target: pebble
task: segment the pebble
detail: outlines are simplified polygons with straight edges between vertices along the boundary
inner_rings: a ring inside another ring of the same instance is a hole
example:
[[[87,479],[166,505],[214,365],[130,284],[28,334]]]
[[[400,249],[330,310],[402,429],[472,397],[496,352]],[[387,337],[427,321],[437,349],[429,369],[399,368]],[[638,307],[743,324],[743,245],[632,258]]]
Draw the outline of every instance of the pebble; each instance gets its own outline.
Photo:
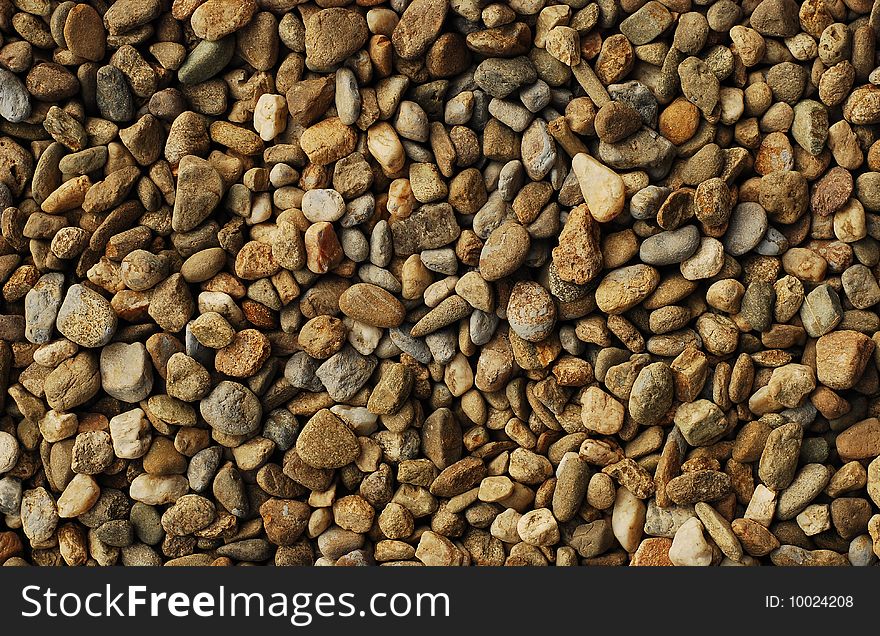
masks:
[[[342,293],[339,298],[339,308],[348,317],[371,326],[386,328],[397,327],[403,322],[405,315],[405,310],[403,306],[393,295],[379,287],[368,283],[360,283],[351,286]]]
[[[16,440],[11,434],[4,432],[0,436],[0,473],[6,473],[10,471],[15,467],[20,455],[20,449]]]
[[[845,389],[853,387],[862,375],[866,366],[874,351],[874,341],[865,335],[854,331],[843,330],[834,332],[821,336],[816,343],[816,363],[818,380],[823,384],[833,389]]]
[[[542,546],[553,545],[559,541],[559,532],[558,525],[550,510],[546,508],[540,508],[531,511],[520,517],[517,523],[517,532],[522,540],[529,545]]]
[[[209,0],[203,4],[199,5],[192,14],[190,20],[194,34],[200,38],[213,41],[218,40],[244,27],[250,20],[256,10],[256,3],[251,0],[239,3],[228,0]]]
[[[704,469],[686,473],[674,478],[667,483],[666,491],[668,496],[674,503],[682,505],[716,501],[723,498],[730,492],[731,484],[730,477],[726,473],[709,469]]]
[[[800,316],[805,329],[810,336],[816,338],[823,336],[836,327],[843,317],[843,311],[837,293],[829,285],[819,285],[804,298],[800,311]]]
[[[117,457],[132,459],[142,457],[149,449],[151,441],[151,432],[150,425],[143,410],[137,408],[112,417],[109,423],[109,428],[114,452]]]
[[[703,534],[703,525],[697,517],[691,517],[677,530],[668,553],[670,561],[677,566],[709,566],[712,562],[712,551]]]
[[[741,561],[743,557],[742,547],[730,523],[711,506],[703,502],[698,502],[695,506],[695,511],[706,531],[726,557],[737,562]]]
[[[626,487],[621,487],[617,489],[613,507],[611,524],[614,535],[617,540],[625,550],[634,552],[638,547],[643,534],[643,529],[645,525],[646,507],[644,502],[635,496]]]
[[[31,107],[29,95],[24,85],[16,75],[5,69],[0,69],[0,117],[12,123],[18,123],[27,119],[31,113]]]
[[[193,230],[209,216],[219,202],[224,190],[221,178],[217,171],[209,162],[192,155],[186,155],[180,162],[177,189],[171,223],[173,228],[177,231],[182,232]]]
[[[559,245],[552,250],[552,258],[558,274],[562,280],[581,285],[588,283],[601,271],[603,260],[598,238],[598,228],[592,215],[586,205],[579,205],[571,211],[559,237]]]
[[[145,399],[150,393],[153,385],[152,366],[148,357],[146,349],[142,343],[114,343],[103,348],[100,355],[100,368],[102,388],[110,395],[124,402],[135,403]]]
[[[59,522],[59,518],[55,501],[45,488],[39,487],[34,489],[24,491],[22,495],[20,513],[22,530],[28,539],[34,544],[46,543],[53,535]]]
[[[508,320],[511,328],[518,336],[530,342],[539,342],[543,340],[549,335],[556,323],[556,307],[549,293],[539,284],[532,282],[518,282],[511,291],[507,309]]]
[[[687,280],[693,281],[711,278],[721,271],[725,263],[724,246],[717,240],[710,237],[701,237],[699,245],[693,255],[680,263],[680,270],[683,277]]]
[[[36,344],[44,344],[51,340],[59,308],[62,303],[64,284],[64,277],[59,273],[50,273],[42,276],[25,296],[25,328],[24,335],[27,340]]]
[[[108,343],[116,331],[118,322],[116,314],[110,304],[103,296],[92,290],[79,284],[70,286],[58,311],[56,323],[59,332],[73,342],[84,347],[102,347]]]
[[[650,265],[659,266],[671,265],[684,261],[693,256],[700,244],[700,234],[696,226],[687,225],[676,230],[670,230],[658,233],[642,242],[639,249],[639,256],[642,262]]]
[[[596,290],[596,302],[600,310],[611,315],[620,314],[639,304],[653,292],[659,283],[659,274],[657,270],[647,265],[633,265],[614,270],[603,279]]]
[[[477,86],[493,97],[502,99],[524,86],[534,83],[537,78],[537,73],[530,59],[525,57],[516,57],[511,59],[494,57],[482,61],[476,68],[474,72],[474,80]]]
[[[608,222],[617,217],[623,210],[625,199],[625,189],[623,181],[619,175],[592,157],[584,153],[578,153],[572,160],[572,168],[577,176],[578,181],[585,200],[594,219],[599,222]]]
[[[760,459],[758,470],[758,476],[767,487],[777,491],[784,489],[790,484],[794,476],[803,435],[803,428],[798,423],[789,423],[774,429],[769,435]]]
[[[725,250],[733,256],[741,256],[756,248],[767,231],[768,225],[767,215],[763,207],[755,203],[742,203],[733,208],[729,225],[723,241]]]
[[[186,85],[196,85],[211,79],[226,67],[231,60],[235,50],[235,39],[231,35],[217,40],[201,40],[189,53],[178,70],[177,75],[180,82]]]
[[[134,108],[133,99],[124,75],[119,69],[113,66],[103,66],[97,71],[96,86],[96,100],[99,111],[102,116],[110,121],[118,123],[130,121],[134,115]]]
[[[344,422],[330,411],[324,409],[319,411],[305,424],[296,442],[296,449],[303,462],[314,468],[339,468],[353,462],[360,453],[360,448],[353,432]]]
[[[227,435],[246,435],[254,431],[259,427],[262,415],[262,410],[259,400],[248,388],[238,383],[230,381],[221,381],[214,388],[208,396],[200,402],[199,409],[202,416],[212,428]]]
[[[689,57],[682,61],[678,68],[682,92],[687,99],[698,107],[704,116],[710,116],[718,103],[720,85],[718,79],[707,64],[698,58],[694,57]]]
[[[408,217],[395,222],[391,226],[395,253],[406,256],[420,252],[426,249],[435,249],[445,246],[459,237],[461,230],[456,220],[452,206],[442,203],[436,204],[424,205]]]
[[[346,346],[323,363],[315,370],[315,376],[320,379],[327,391],[334,400],[343,402],[351,398],[368,380],[376,365],[376,358],[363,356],[351,347]]]
[[[480,274],[486,281],[495,281],[509,275],[518,269],[526,259],[531,242],[527,230],[516,222],[507,222],[496,229],[490,234],[479,255]]]

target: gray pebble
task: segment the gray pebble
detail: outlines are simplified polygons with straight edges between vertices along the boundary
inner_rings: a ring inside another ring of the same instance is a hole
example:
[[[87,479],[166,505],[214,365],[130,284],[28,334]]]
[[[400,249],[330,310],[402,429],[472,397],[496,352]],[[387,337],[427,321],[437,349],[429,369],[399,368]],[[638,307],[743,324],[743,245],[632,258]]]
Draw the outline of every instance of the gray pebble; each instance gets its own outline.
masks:
[[[256,430],[260,425],[262,410],[259,399],[246,387],[236,382],[228,381],[221,381],[199,405],[201,415],[210,426],[227,435],[246,435]]]
[[[513,59],[499,58],[490,58],[485,60],[478,65],[474,73],[474,80],[478,86],[491,96],[498,98],[504,98],[522,86],[533,83],[537,78],[537,73],[530,59],[526,57],[518,57]]]
[[[22,494],[21,480],[7,475],[0,479],[0,514],[5,515],[15,515],[19,513]]]
[[[423,364],[429,364],[433,359],[431,351],[424,339],[414,338],[410,335],[412,325],[408,324],[404,324],[397,328],[389,329],[390,340],[402,351],[410,355]]]
[[[451,248],[440,248],[438,249],[421,251],[420,259],[427,269],[432,271],[447,275],[453,275],[457,273],[459,263],[455,251]]]
[[[655,0],[651,0],[620,23],[619,27],[621,31],[633,45],[642,45],[652,41],[663,33],[673,23],[673,16],[664,6]]]
[[[314,392],[319,392],[323,390],[323,385],[320,380],[315,376],[315,372],[322,362],[313,358],[303,351],[300,351],[293,354],[286,364],[284,371],[284,377],[294,387]]]
[[[760,243],[768,228],[768,221],[766,212],[760,204],[752,202],[746,202],[737,205],[732,212],[727,231],[722,239],[726,251],[733,256],[741,256],[753,249]]]
[[[798,407],[787,409],[780,411],[780,415],[789,421],[793,421],[798,423],[805,427],[811,424],[815,421],[817,415],[817,411],[815,407],[810,401],[806,401],[804,404]]]
[[[652,497],[648,502],[644,528],[645,533],[651,536],[673,538],[678,528],[688,520],[697,515],[693,505],[670,505],[664,509],[656,505],[655,501]]]
[[[23,82],[14,74],[6,69],[0,68],[0,117],[12,123],[20,123],[29,117],[31,113],[31,107],[28,93]]]
[[[469,125],[473,130],[483,130],[488,122],[490,117],[488,110],[488,105],[491,98],[487,93],[481,90],[473,90],[474,100],[472,114]]]
[[[187,471],[187,477],[191,489],[195,492],[201,492],[207,489],[211,483],[218,469],[222,456],[222,448],[218,446],[211,446],[200,451],[191,458]]]
[[[643,425],[651,425],[657,423],[666,413],[672,405],[674,397],[674,381],[673,374],[669,367],[662,361],[645,366],[638,374],[632,386],[629,401],[629,409],[632,419]]]
[[[353,227],[365,223],[373,214],[375,207],[375,199],[372,193],[367,193],[347,202],[345,212],[338,222],[342,228]]]
[[[165,533],[161,525],[161,513],[153,506],[148,505],[141,502],[135,502],[131,509],[129,519],[130,523],[133,528],[138,540],[147,545],[156,545],[164,539]]]
[[[101,116],[113,122],[128,122],[134,118],[134,108],[133,99],[124,75],[120,70],[113,66],[104,66],[97,71],[97,91],[96,95],[97,105]]]
[[[609,94],[613,100],[622,102],[631,106],[638,112],[643,123],[650,127],[656,127],[659,108],[658,102],[651,90],[647,86],[637,81],[633,80],[625,83],[608,85]]]
[[[481,346],[489,342],[494,334],[500,322],[500,318],[494,313],[488,313],[475,309],[471,315],[469,321],[469,335],[472,342],[477,346]]]
[[[433,155],[430,150],[423,145],[417,142],[403,138],[401,138],[400,141],[407,155],[411,161],[421,163],[428,163],[433,162]]]
[[[478,212],[474,215],[472,223],[472,229],[481,239],[485,239],[506,220],[514,218],[512,210],[498,192],[493,192],[489,197],[487,201]]]
[[[787,520],[795,517],[821,493],[830,480],[831,474],[828,468],[821,464],[815,463],[805,465],[786,488],[779,493],[776,511],[776,517],[780,520]]]
[[[534,117],[533,112],[521,105],[500,99],[492,99],[489,105],[489,112],[498,120],[516,132],[523,132],[529,125]]]
[[[341,67],[336,71],[335,92],[335,103],[338,116],[345,125],[353,125],[357,120],[361,111],[361,98],[357,80],[352,70],[346,67]]]
[[[556,144],[549,132],[547,124],[543,119],[535,119],[523,134],[521,144],[521,154],[524,167],[529,177],[536,181],[545,178],[554,166],[557,158]]]
[[[646,220],[655,218],[660,208],[672,190],[667,187],[652,185],[643,188],[633,195],[630,201],[630,215],[637,220]]]
[[[375,368],[377,361],[374,356],[365,357],[360,354],[350,345],[346,345],[338,352],[325,361],[316,369],[315,374],[321,381],[332,399],[338,402],[345,402],[366,384]]]
[[[503,201],[512,201],[516,196],[522,187],[524,180],[524,171],[521,161],[517,159],[507,162],[502,168],[498,176],[497,191]]]
[[[113,547],[124,547],[132,544],[135,536],[134,528],[130,521],[126,519],[109,520],[94,530],[96,537],[104,543]]]
[[[800,309],[800,316],[804,327],[810,337],[817,338],[831,331],[841,320],[843,316],[843,310],[837,293],[831,286],[824,284],[818,286],[805,297]]]
[[[676,149],[669,141],[654,131],[647,128],[642,129],[624,140],[613,144],[600,142],[598,149],[598,155],[602,162],[613,168],[620,170],[629,170],[643,167],[652,179],[661,179],[667,174],[676,155]]]
[[[393,255],[393,239],[388,222],[383,219],[376,223],[371,233],[369,244],[369,257],[372,264],[378,267],[384,268],[388,266]]]
[[[106,146],[97,146],[64,156],[57,165],[63,174],[83,175],[91,173],[101,168],[106,164],[108,156],[108,150]]]
[[[358,270],[358,274],[362,282],[374,284],[394,294],[400,294],[402,287],[400,281],[390,272],[386,269],[378,267],[370,263],[361,266]]]
[[[805,464],[822,464],[828,460],[830,449],[828,441],[822,437],[811,437],[803,440],[800,451],[800,463]]]
[[[778,230],[771,226],[768,229],[764,237],[754,249],[759,254],[767,256],[778,256],[787,251],[789,244],[784,235]]]
[[[293,446],[300,428],[299,424],[293,414],[285,408],[281,408],[271,411],[265,421],[262,436],[274,442],[277,449],[281,451],[286,451]]]
[[[661,232],[644,240],[641,245],[639,255],[642,262],[652,265],[662,266],[680,263],[694,254],[700,243],[700,231],[695,225],[688,225],[678,229]]]
[[[540,79],[530,86],[521,89],[519,95],[521,101],[526,108],[533,113],[537,113],[551,102],[551,89],[547,83]]]
[[[445,365],[452,361],[458,351],[457,331],[450,327],[426,335],[425,342],[430,350],[435,362]]]
[[[29,342],[42,345],[51,339],[58,311],[62,303],[64,292],[64,275],[60,273],[50,273],[42,276],[30,291],[25,295],[25,336]]]
[[[358,227],[352,228],[342,228],[339,233],[339,238],[344,254],[353,261],[359,263],[364,262],[370,255],[370,243]]]

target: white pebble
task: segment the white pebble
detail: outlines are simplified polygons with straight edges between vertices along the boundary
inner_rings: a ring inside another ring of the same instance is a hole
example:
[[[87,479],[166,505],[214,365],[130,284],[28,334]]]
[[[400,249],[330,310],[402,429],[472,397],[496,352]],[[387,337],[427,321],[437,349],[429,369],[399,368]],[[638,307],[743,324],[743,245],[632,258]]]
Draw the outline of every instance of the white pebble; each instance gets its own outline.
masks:
[[[345,212],[345,203],[341,194],[332,189],[314,189],[306,192],[302,198],[301,208],[304,216],[312,223],[325,222],[331,223],[341,218]]]
[[[703,534],[703,527],[698,518],[692,517],[681,526],[676,533],[669,551],[669,559],[677,566],[707,566],[711,564],[712,558],[712,549],[706,541]]]
[[[256,131],[264,141],[270,141],[285,130],[287,121],[287,104],[284,96],[266,93],[260,97],[254,111],[254,127]]]

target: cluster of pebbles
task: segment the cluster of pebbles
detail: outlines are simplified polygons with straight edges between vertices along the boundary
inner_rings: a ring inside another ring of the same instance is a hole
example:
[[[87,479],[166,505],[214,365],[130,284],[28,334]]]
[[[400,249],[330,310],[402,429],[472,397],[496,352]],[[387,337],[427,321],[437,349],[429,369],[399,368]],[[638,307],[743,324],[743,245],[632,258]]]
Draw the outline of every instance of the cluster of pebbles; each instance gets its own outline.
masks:
[[[389,0],[64,0],[0,0],[0,563],[50,565],[873,565],[880,554],[880,110],[880,3],[869,0]]]

